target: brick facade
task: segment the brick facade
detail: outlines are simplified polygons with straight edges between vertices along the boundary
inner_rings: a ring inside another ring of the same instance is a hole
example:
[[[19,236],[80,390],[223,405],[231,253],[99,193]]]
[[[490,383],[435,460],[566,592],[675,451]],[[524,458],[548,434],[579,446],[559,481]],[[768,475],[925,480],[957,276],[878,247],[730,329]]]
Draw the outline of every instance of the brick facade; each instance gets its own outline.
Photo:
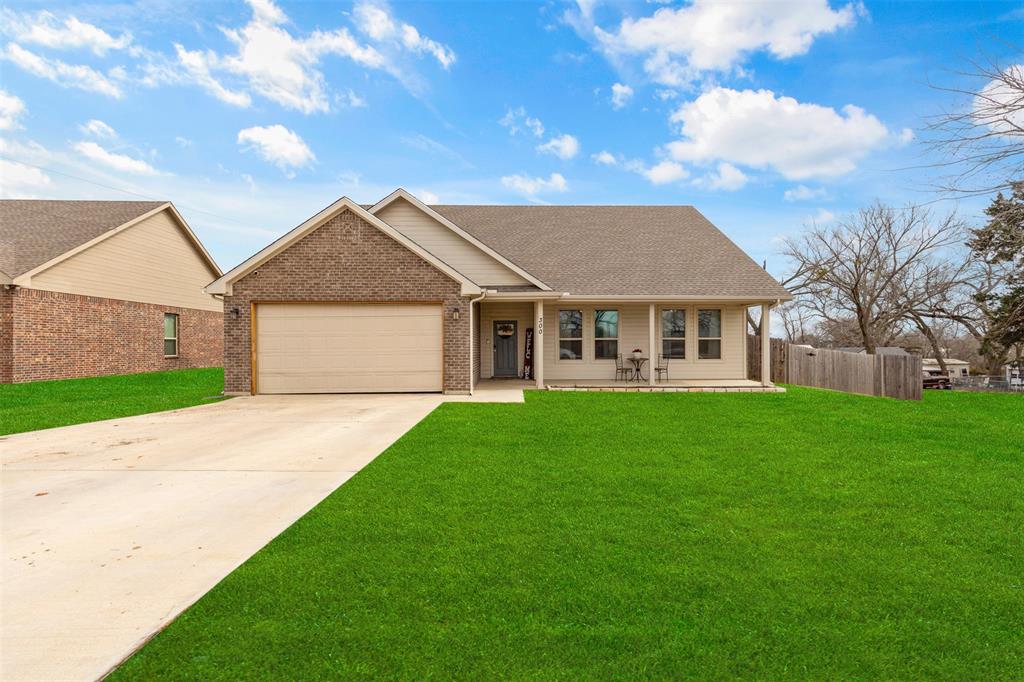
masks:
[[[251,302],[319,301],[331,302],[442,302],[444,309],[443,346],[444,350],[443,385],[445,393],[465,393],[470,390],[469,325],[469,298],[460,295],[461,285],[347,209],[234,283],[224,305],[225,392],[246,393],[251,392]],[[453,311],[460,308],[460,320],[453,320]]]
[[[223,359],[223,315],[219,312],[135,302],[32,289],[16,288],[5,291],[0,299],[0,383],[16,383],[32,381],[220,366]],[[164,313],[179,314],[179,353],[177,358],[165,358],[163,348]]]

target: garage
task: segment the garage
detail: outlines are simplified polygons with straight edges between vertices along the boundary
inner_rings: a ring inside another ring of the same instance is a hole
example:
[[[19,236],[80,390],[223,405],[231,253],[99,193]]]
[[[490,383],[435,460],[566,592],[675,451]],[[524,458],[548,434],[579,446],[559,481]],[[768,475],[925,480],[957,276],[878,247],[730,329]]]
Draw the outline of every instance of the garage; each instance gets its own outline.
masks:
[[[257,393],[331,393],[436,392],[442,390],[442,330],[443,320],[441,304],[376,304],[292,302],[288,303],[258,303],[255,307],[255,387]]]

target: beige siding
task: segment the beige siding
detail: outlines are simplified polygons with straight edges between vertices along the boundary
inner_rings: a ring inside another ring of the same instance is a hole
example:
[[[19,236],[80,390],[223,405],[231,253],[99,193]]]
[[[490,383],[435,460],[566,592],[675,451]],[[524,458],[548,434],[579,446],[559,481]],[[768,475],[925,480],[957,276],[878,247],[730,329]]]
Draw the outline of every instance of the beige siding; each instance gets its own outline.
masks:
[[[217,311],[222,310],[222,303],[201,290],[218,275],[211,270],[169,212],[164,210],[129,228],[84,250],[31,278],[30,286],[37,289],[156,304]]]
[[[620,312],[619,350],[624,356],[630,354],[635,347],[642,349],[644,356],[656,359],[661,347],[660,308],[686,308],[687,315],[686,360],[672,359],[669,364],[669,379],[746,379],[745,318],[744,307],[655,305],[656,340],[653,355],[649,344],[649,306],[645,304],[599,305],[552,304],[545,306],[544,376],[546,380],[589,379],[614,379],[614,360],[594,360],[594,311],[598,309],[616,309]],[[718,360],[697,360],[697,333],[696,312],[698,308],[714,308],[722,310],[722,358]],[[584,328],[582,360],[558,360],[558,312],[561,308],[583,310]],[[650,365],[643,370],[646,377]]]
[[[533,302],[511,303],[489,303],[483,302],[480,318],[480,326],[481,352],[480,356],[481,374],[482,378],[491,378],[493,374],[494,347],[493,342],[493,323],[497,320],[501,321],[512,320],[517,321],[517,373],[521,378],[524,368],[525,335],[527,328],[533,326]]]
[[[449,265],[465,275],[478,284],[488,286],[517,285],[530,284],[526,280],[446,227],[403,199],[397,199],[376,214],[383,220]]]

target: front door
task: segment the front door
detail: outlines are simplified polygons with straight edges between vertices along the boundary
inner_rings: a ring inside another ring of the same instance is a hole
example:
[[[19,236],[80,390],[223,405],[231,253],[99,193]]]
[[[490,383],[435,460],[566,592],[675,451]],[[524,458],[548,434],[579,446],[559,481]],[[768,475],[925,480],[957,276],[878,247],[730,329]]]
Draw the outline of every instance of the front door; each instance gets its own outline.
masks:
[[[493,321],[494,362],[493,377],[518,377],[517,352],[517,321]]]

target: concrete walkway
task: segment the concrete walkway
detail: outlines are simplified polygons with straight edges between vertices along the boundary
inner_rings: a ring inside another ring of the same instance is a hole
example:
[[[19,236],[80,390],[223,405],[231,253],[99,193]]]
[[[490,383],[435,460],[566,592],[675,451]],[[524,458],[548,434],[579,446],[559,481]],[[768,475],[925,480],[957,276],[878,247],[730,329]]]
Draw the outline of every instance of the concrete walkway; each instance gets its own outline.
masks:
[[[377,456],[447,398],[439,395],[365,395],[357,396],[265,396],[238,398],[207,406],[0,437],[2,467],[2,605],[0,629],[0,679],[6,680],[89,680],[99,678],[245,560]],[[521,402],[522,391],[506,390],[450,399],[461,401]]]

